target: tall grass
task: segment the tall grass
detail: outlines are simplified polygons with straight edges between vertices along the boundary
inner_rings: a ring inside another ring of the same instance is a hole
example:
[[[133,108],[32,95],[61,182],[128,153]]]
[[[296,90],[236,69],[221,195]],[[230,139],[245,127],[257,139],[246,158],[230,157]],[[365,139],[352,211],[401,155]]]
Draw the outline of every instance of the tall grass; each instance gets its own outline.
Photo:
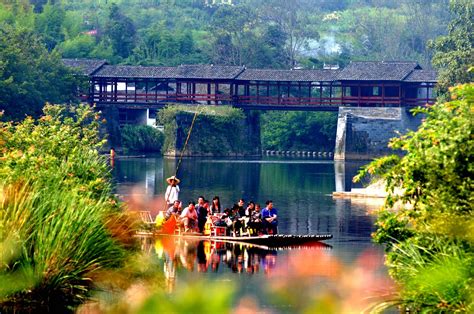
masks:
[[[98,137],[98,125],[92,122],[99,120],[89,108],[81,107],[69,113],[57,107],[47,107],[45,116],[38,121],[28,119],[16,125],[2,123],[0,131],[0,142],[3,154],[0,159],[0,257],[0,279],[7,283],[0,291],[0,303],[22,302],[51,303],[57,299],[72,302],[81,301],[93,286],[92,277],[102,269],[119,266],[127,255],[126,245],[131,231],[126,217],[111,195],[110,175],[105,159],[98,155],[97,148],[102,142]]]
[[[445,312],[454,313],[465,313],[474,311],[474,290],[472,280],[474,273],[474,255],[470,252],[465,250],[462,243],[450,243],[444,238],[434,236],[429,246],[403,242],[394,244],[392,253],[388,255],[387,265],[391,274],[404,287],[400,292],[399,299],[391,303],[402,305],[414,312],[441,313]],[[385,306],[391,306],[388,302]]]

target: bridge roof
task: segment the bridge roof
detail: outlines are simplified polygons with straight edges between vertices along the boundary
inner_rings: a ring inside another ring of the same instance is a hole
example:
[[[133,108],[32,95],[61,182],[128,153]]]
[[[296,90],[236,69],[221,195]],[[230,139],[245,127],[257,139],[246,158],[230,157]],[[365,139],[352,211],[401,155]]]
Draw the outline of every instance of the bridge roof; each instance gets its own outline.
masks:
[[[237,78],[237,80],[248,81],[283,81],[304,82],[327,81],[334,81],[337,77],[340,70],[284,70],[262,69],[245,69]]]
[[[175,67],[149,66],[120,66],[104,65],[98,72],[93,75],[95,77],[103,77],[112,78],[116,77],[125,78],[139,78],[176,79],[219,79],[223,80],[235,78],[245,69],[239,66],[225,66],[203,65],[182,65]]]
[[[100,78],[139,78],[191,80],[226,80],[249,81],[296,82],[319,82],[346,81],[381,81],[422,82],[437,82],[437,72],[429,70],[423,70],[416,62],[396,61],[381,61],[351,62],[346,68],[337,70],[323,70],[319,69],[309,70],[286,70],[264,69],[246,69],[240,66],[202,65],[182,65],[173,67],[163,66],[142,66],[108,65],[106,60],[88,59],[63,59],[63,63],[68,67],[77,68],[82,75]]]
[[[351,81],[402,81],[416,69],[421,69],[417,62],[393,61],[367,61],[363,62],[352,62],[339,73],[337,80],[342,81],[350,80]]]
[[[437,82],[437,72],[432,70],[415,70],[407,76],[404,80],[406,82]]]
[[[167,78],[174,77],[174,71],[175,67],[143,66],[105,65],[93,75],[94,77],[105,78]]]
[[[106,60],[90,59],[62,59],[62,62],[68,67],[75,68],[79,70],[80,74],[84,75],[89,76],[93,74],[108,62]]]

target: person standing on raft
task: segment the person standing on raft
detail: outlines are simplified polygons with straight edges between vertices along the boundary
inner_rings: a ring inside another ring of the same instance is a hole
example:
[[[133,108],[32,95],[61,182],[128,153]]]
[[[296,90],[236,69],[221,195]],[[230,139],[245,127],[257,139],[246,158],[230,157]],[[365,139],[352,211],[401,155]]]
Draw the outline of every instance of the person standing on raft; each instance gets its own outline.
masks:
[[[176,200],[179,200],[179,194],[180,190],[179,185],[180,181],[176,176],[172,176],[166,179],[168,186],[165,193],[165,200],[168,206],[172,206]]]

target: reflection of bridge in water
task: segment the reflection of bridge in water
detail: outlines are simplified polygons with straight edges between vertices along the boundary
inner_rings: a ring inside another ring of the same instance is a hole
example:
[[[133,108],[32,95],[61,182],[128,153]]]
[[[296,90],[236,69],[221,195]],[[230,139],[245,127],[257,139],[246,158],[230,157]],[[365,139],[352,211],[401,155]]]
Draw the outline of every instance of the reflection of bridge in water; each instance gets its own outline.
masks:
[[[433,89],[436,82],[436,72],[424,70],[415,62],[353,62],[343,69],[331,70],[322,69],[298,70],[249,69],[239,66],[199,65],[183,65],[175,67],[151,66],[124,66],[108,65],[104,60],[64,59],[65,65],[79,69],[81,73],[89,78],[89,90],[82,95],[83,99],[100,107],[111,106],[122,108],[152,108],[159,109],[172,102],[192,104],[230,105],[246,109],[269,110],[309,110],[334,111],[341,107],[410,107],[434,102]]]

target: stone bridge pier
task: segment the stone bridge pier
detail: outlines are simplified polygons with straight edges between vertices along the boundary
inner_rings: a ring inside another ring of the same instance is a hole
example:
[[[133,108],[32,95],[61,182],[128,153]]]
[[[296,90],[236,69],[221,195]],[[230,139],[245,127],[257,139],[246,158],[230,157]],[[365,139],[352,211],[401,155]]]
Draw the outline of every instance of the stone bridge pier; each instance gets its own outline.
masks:
[[[399,107],[373,108],[355,108],[339,107],[336,139],[334,157],[335,160],[369,160],[378,157],[394,153],[394,151],[387,147],[389,140],[394,137],[398,136],[399,133],[403,134],[410,130],[416,130],[421,123],[422,115],[413,116],[408,108]]]

